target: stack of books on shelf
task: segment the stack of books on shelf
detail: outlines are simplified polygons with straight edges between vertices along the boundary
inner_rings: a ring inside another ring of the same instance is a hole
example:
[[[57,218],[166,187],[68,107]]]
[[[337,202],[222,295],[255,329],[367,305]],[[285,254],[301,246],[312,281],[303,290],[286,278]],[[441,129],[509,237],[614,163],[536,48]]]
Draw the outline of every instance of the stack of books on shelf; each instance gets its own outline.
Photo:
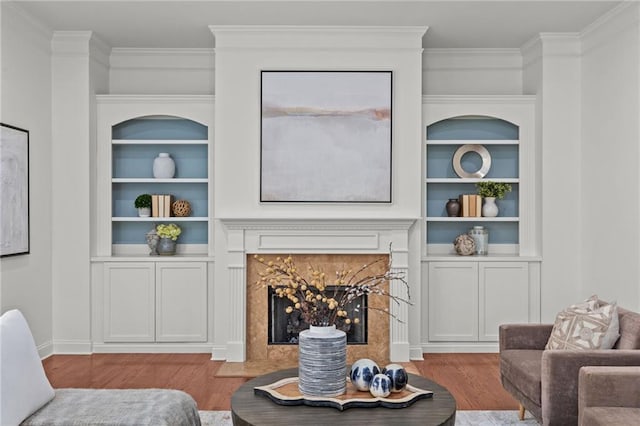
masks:
[[[155,193],[152,197],[152,217],[171,217],[171,212],[172,196],[168,194],[163,194],[159,195]]]
[[[481,217],[482,196],[475,194],[459,194],[460,211],[459,216],[462,217]]]

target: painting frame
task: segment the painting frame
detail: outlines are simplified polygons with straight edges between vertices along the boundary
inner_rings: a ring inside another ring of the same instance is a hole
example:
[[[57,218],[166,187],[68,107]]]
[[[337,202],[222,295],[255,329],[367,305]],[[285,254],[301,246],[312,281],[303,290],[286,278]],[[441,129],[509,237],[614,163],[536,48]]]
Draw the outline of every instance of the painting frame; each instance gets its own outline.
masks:
[[[261,70],[260,203],[392,203],[392,139],[393,70]]]
[[[6,124],[0,122],[0,257],[16,256],[30,253],[30,205],[29,198],[30,194],[29,163],[29,131],[24,129]]]

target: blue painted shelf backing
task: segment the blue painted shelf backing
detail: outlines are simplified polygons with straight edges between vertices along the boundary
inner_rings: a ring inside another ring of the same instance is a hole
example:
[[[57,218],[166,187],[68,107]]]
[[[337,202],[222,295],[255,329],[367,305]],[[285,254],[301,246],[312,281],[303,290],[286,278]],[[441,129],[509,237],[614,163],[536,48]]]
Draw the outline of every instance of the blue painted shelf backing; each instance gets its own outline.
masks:
[[[427,139],[432,140],[514,140],[519,139],[519,127],[507,121],[491,117],[475,117],[463,116],[442,120],[427,127]]]
[[[467,140],[472,143],[482,144],[482,140],[519,140],[519,127],[509,122],[494,117],[473,117],[456,117],[437,122],[427,127],[427,139],[442,141]],[[481,225],[488,229],[490,244],[518,244],[519,236],[519,222],[493,222],[457,221],[427,221],[427,244],[451,244],[457,235],[465,233],[475,225]],[[453,182],[447,183],[427,183],[426,200],[426,217],[447,217],[445,206],[449,198],[457,198],[461,194],[474,194],[478,192],[474,183]],[[519,145],[515,144],[498,145],[484,144],[491,156],[492,165],[484,179],[511,178],[519,178]],[[455,179],[459,178],[453,170],[452,159],[459,144],[428,145],[426,151],[426,178],[446,178]],[[511,183],[512,191],[506,194],[504,199],[497,201],[500,210],[499,217],[519,217],[519,184]],[[463,156],[461,163],[465,170],[479,170],[481,163],[481,158],[478,154],[471,152]]]
[[[112,177],[117,178],[153,178],[153,161],[159,152],[168,152],[176,164],[175,178],[208,178],[208,144],[189,144],[188,141],[208,140],[208,127],[191,120],[166,116],[150,116],[128,120],[112,127],[112,138],[126,140],[184,140],[186,143],[166,144],[112,144]],[[186,199],[191,205],[192,211],[191,216],[207,218],[209,214],[208,207],[208,183],[155,183],[112,183],[112,216],[117,217],[137,217],[134,201],[137,196],[144,193],[153,194],[172,194],[173,200]],[[178,240],[178,244],[208,244],[208,224],[207,220],[199,221],[175,222],[172,217],[156,222],[134,222],[118,221],[112,223],[112,243],[117,244],[146,244],[145,234],[159,223],[177,223],[183,231]]]
[[[453,244],[454,239],[459,235],[463,233],[467,233],[473,226],[479,225],[487,228],[489,235],[489,244],[518,244],[518,222],[472,222],[463,223],[449,222],[428,222],[427,227],[427,233],[429,237],[429,243],[434,244]]]
[[[112,176],[120,178],[153,178],[153,161],[161,151],[169,154],[176,164],[175,178],[207,178],[208,167],[207,158],[208,145],[181,145],[177,144],[147,145],[112,145]]]
[[[189,201],[192,211],[191,216],[198,217],[208,217],[207,183],[168,183],[164,184],[160,183],[116,183],[112,185],[112,196],[113,206],[112,215],[115,217],[137,217],[137,210],[134,205],[135,198],[139,195],[144,193],[153,194],[169,194],[173,196],[173,200],[185,199]]]
[[[151,116],[137,118],[125,121],[112,127],[112,139],[119,139],[158,140],[204,140],[208,139],[208,130],[207,126],[191,120],[167,116]]]
[[[484,179],[499,178],[510,178],[517,177],[519,173],[518,145],[483,145],[490,152],[491,160],[491,167]],[[462,145],[427,145],[427,178],[459,178],[453,168],[452,161],[455,151]],[[482,164],[482,160],[479,154],[473,152],[469,152],[462,156],[461,163],[464,170],[479,170]]]
[[[145,234],[155,228],[157,224],[162,223],[166,224],[175,223],[181,228],[182,232],[177,241],[180,244],[207,244],[208,238],[208,226],[207,222],[179,222],[172,221],[172,217],[159,222],[114,222],[112,230],[112,239],[114,244],[146,244],[146,238]]]
[[[477,194],[477,189],[474,183],[431,183],[428,185],[427,198],[427,216],[432,217],[447,217],[445,205],[449,199],[453,198],[457,199],[460,194]],[[505,194],[505,197],[496,201],[499,208],[499,217],[519,217],[518,201],[519,197],[519,184],[511,184],[512,191]]]

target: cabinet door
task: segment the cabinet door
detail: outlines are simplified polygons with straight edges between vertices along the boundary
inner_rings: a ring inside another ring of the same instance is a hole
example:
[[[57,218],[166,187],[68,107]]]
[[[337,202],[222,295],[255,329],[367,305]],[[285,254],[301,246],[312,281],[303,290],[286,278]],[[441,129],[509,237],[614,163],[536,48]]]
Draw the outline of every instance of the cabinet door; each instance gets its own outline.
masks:
[[[156,265],[157,280],[156,301],[156,342],[205,342],[207,338],[207,273],[206,262],[161,262]]]
[[[498,328],[500,324],[509,323],[529,323],[529,285],[528,262],[490,262],[479,264],[479,293],[480,297],[479,314],[479,341],[498,342]]]
[[[104,342],[153,342],[155,333],[155,269],[153,263],[114,262],[104,264]]]
[[[478,262],[429,262],[428,286],[429,308],[429,341],[477,341],[478,335]]]

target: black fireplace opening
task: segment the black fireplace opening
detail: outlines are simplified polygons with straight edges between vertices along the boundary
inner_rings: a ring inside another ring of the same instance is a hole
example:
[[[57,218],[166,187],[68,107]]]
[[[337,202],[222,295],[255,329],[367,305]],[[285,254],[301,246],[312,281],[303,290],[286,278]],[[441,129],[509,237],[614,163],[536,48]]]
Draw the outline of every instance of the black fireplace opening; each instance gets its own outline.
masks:
[[[268,287],[268,345],[297,345],[299,333],[304,330],[309,328],[309,324],[303,320],[299,311],[295,310],[291,313],[286,313],[286,307],[292,304],[287,298],[280,298],[275,292],[273,288]],[[362,295],[354,300],[344,308],[352,322],[347,325],[340,317],[336,324],[336,328],[340,329],[346,332],[347,338],[347,344],[367,344],[367,295]],[[345,291],[338,289],[336,299],[340,298]],[[330,286],[326,289],[332,293],[336,287]],[[357,325],[353,321],[356,317],[360,321]]]

